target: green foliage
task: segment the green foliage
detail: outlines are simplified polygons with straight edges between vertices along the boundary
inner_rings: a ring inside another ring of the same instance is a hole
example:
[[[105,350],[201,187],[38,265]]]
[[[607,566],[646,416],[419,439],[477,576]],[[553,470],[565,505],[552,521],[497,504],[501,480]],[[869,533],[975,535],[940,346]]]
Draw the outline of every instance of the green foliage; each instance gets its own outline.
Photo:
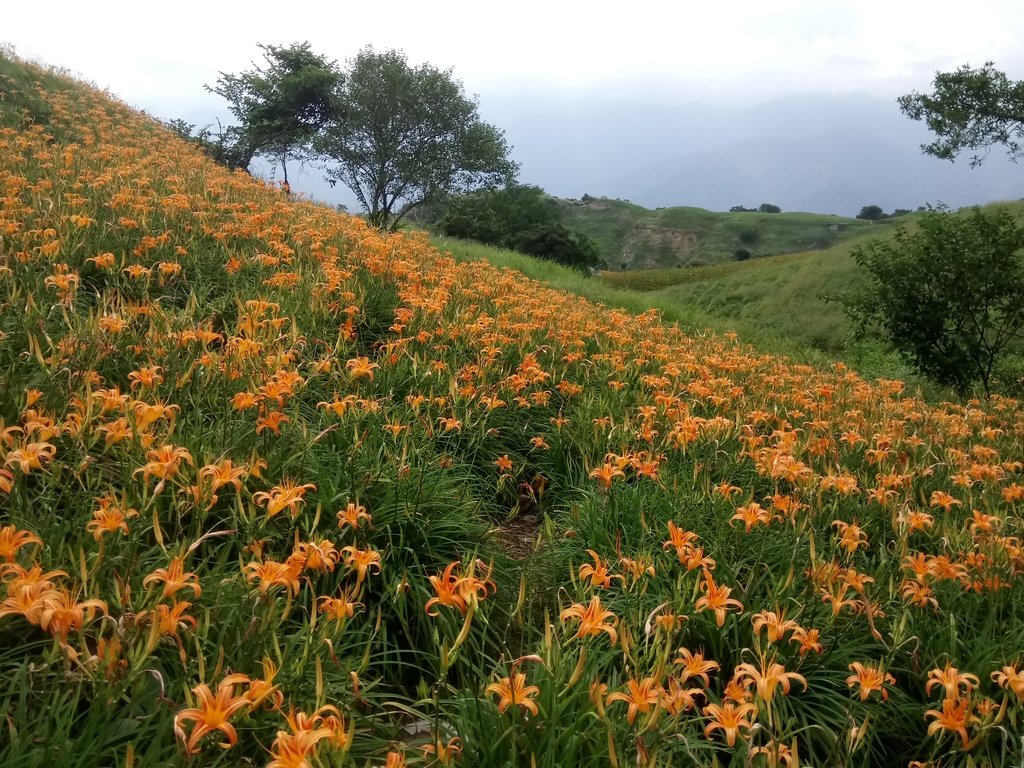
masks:
[[[782,209],[777,205],[769,203],[762,203],[758,208],[758,212],[763,213],[781,213]]]
[[[1024,324],[1024,230],[1007,211],[974,209],[962,215],[932,210],[921,217],[918,230],[899,229],[892,239],[872,241],[854,249],[854,260],[871,278],[867,289],[847,295],[843,302],[860,327],[877,326],[901,355],[926,375],[965,394],[976,381],[988,395],[996,367],[1014,345],[1019,345]]]
[[[452,198],[448,202],[438,224],[441,231],[449,236],[470,239],[507,249],[514,250],[576,268],[593,268],[600,264],[600,256],[597,244],[587,236],[570,230],[562,223],[563,209],[556,200],[547,196],[539,186],[511,185],[501,190],[482,190]]]
[[[862,207],[856,218],[859,219],[871,221],[876,221],[885,217],[884,209],[877,205],[867,205]]]
[[[750,259],[752,255],[750,251],[746,249],[740,249],[736,250],[734,254],[735,261],[745,261]]]
[[[924,152],[939,158],[952,160],[964,150],[983,151],[971,158],[971,166],[980,166],[992,145],[1002,145],[1013,160],[1024,156],[1021,141],[1024,137],[1024,81],[1012,81],[990,61],[977,70],[965,65],[952,72],[937,72],[933,82],[934,90],[929,94],[912,93],[899,97],[898,103],[903,113],[913,120],[924,120],[930,130],[936,134],[936,140],[921,147]]]
[[[292,158],[309,158],[312,153],[312,142],[325,123],[334,113],[334,94],[340,75],[334,63],[311,51],[309,42],[284,47],[271,45],[260,45],[267,65],[237,75],[221,73],[215,86],[207,86],[208,90],[225,98],[239,126],[227,132],[221,132],[221,142],[226,145],[226,155],[235,167],[247,167],[254,155],[264,155],[280,161],[287,183],[287,159]]]
[[[240,139],[242,129],[238,126],[221,126],[218,121],[218,131],[214,131],[211,125],[200,127],[181,119],[172,119],[164,124],[181,138],[199,147],[213,160],[231,170],[246,170],[253,156]]]
[[[740,242],[746,245],[751,245],[759,239],[759,233],[754,229],[743,229],[738,234],[738,238]]]
[[[495,186],[512,181],[518,166],[508,158],[509,148],[502,131],[480,119],[476,102],[465,95],[462,84],[453,77],[451,70],[442,71],[428,64],[411,67],[402,52],[393,50],[377,53],[367,46],[350,63],[337,91],[338,113],[317,144],[324,156],[337,163],[326,170],[331,183],[341,182],[353,192],[368,215],[368,221],[377,228],[392,231],[411,210],[438,196],[464,193],[480,186]]]

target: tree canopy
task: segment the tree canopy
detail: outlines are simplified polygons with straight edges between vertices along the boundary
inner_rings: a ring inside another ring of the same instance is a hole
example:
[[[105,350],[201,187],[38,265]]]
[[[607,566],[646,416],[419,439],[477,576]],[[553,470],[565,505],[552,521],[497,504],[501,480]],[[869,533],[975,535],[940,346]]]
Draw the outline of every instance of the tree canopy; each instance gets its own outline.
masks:
[[[933,82],[934,90],[928,94],[912,93],[899,97],[898,102],[903,114],[915,120],[924,120],[936,137],[935,141],[921,145],[924,152],[939,158],[952,160],[963,151],[976,151],[971,160],[972,167],[981,164],[992,145],[1003,145],[1011,158],[1016,159],[1024,155],[1024,81],[1011,81],[1005,73],[995,69],[993,62],[986,62],[982,68],[974,69],[967,64],[952,72],[937,72]]]
[[[247,167],[255,155],[270,156],[281,163],[285,181],[288,181],[287,162],[289,158],[306,158],[311,157],[313,140],[335,112],[335,94],[341,75],[335,63],[312,51],[306,42],[288,46],[260,45],[266,64],[238,74],[221,73],[215,86],[207,86],[208,90],[225,98],[239,125],[231,127],[227,138],[232,148],[229,156],[238,166]]]
[[[463,193],[478,187],[499,186],[512,181],[519,167],[507,157],[510,149],[501,131],[480,118],[476,101],[466,96],[450,70],[442,71],[428,64],[411,67],[402,51],[390,50],[380,53],[366,47],[351,61],[337,89],[337,112],[318,141],[318,149],[328,160],[327,174],[332,183],[339,182],[350,188],[367,213],[371,225],[392,230],[409,211],[438,196]]]
[[[916,228],[901,227],[891,239],[878,239],[854,248],[853,258],[869,277],[867,289],[845,297],[846,309],[862,329],[876,326],[905,359],[927,376],[966,394],[974,383],[980,383],[986,395],[990,393],[994,373],[1008,352],[1022,344],[1024,328],[1024,229],[1007,211],[974,209],[965,213],[931,210],[922,215]]]
[[[884,210],[880,206],[872,204],[863,206],[856,217],[858,219],[872,221],[876,221],[885,218]]]
[[[565,226],[563,222],[563,210],[558,201],[550,197],[539,187],[514,184],[499,190],[480,190],[448,199],[437,223],[439,229],[449,236],[471,239],[524,253],[580,269],[599,267],[601,259],[598,246],[592,239]]]

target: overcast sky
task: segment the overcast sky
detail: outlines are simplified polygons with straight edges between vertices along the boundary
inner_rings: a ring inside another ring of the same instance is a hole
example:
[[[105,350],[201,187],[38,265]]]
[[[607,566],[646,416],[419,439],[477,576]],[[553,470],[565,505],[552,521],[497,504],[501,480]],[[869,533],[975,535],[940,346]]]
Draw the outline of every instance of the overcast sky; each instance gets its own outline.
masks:
[[[67,67],[132,104],[164,117],[222,106],[220,99],[201,90],[222,72],[240,72],[260,57],[256,43],[287,44],[307,39],[315,50],[343,62],[364,46],[404,49],[412,63],[426,62],[453,70],[485,108],[488,97],[541,90],[669,102],[699,101],[740,106],[786,94],[818,91],[863,92],[887,98],[912,90],[927,90],[935,71],[992,60],[1013,76],[1024,77],[1024,19],[1019,0],[978,0],[974,2],[867,0],[839,3],[828,0],[733,0],[715,4],[642,0],[611,4],[557,0],[517,0],[509,3],[425,1],[286,3],[177,0],[165,3],[48,0],[34,3],[4,3],[0,41],[13,44],[20,55]]]

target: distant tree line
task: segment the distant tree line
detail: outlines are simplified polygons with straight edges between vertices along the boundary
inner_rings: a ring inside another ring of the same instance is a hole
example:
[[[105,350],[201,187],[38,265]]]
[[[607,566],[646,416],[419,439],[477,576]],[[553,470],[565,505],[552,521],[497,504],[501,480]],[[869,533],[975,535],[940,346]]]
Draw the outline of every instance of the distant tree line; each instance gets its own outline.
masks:
[[[771,203],[762,203],[756,208],[748,208],[741,205],[732,206],[728,212],[735,213],[781,213],[783,209],[779,206]]]
[[[896,218],[911,213],[911,209],[898,208],[887,214],[879,205],[867,205],[862,207],[856,218],[861,220],[876,221],[887,219]],[[919,212],[925,210],[923,206],[918,208]]]

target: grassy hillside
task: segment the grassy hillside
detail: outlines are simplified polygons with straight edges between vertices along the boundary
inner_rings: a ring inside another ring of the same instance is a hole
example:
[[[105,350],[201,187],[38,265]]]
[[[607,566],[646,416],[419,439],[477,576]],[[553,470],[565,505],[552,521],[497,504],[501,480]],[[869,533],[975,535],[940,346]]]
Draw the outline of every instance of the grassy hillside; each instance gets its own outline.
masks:
[[[912,372],[877,340],[854,338],[854,328],[839,302],[827,300],[861,284],[863,276],[851,256],[855,245],[877,237],[886,237],[889,229],[875,229],[827,249],[686,269],[661,269],[603,273],[601,281],[622,291],[643,291],[658,307],[685,307],[691,316],[701,316],[713,327],[731,326],[747,340],[785,339],[792,345],[786,351],[808,348],[845,361],[856,369],[874,376],[908,377]],[[1024,219],[1024,202],[995,204]],[[911,214],[900,221],[912,227],[915,215]]]
[[[719,335],[684,333],[653,312],[620,312],[461,251],[456,259],[417,235],[381,235],[360,222],[218,167],[155,123],[94,90],[6,61],[0,96],[0,737],[0,766],[267,766],[271,768],[444,766],[511,767],[710,765],[1004,765],[1024,733],[1024,554],[1022,548],[1024,413],[1016,400],[933,405],[907,395],[900,381],[868,383],[847,369],[796,364]]]
[[[875,223],[842,217],[805,213],[718,213],[691,207],[671,207],[653,211],[624,201],[597,199],[585,203],[574,201],[564,201],[567,225],[595,239],[600,244],[602,255],[611,270],[644,269],[716,264],[734,260],[736,251],[744,248],[756,257],[825,248],[891,225],[891,220]]]

